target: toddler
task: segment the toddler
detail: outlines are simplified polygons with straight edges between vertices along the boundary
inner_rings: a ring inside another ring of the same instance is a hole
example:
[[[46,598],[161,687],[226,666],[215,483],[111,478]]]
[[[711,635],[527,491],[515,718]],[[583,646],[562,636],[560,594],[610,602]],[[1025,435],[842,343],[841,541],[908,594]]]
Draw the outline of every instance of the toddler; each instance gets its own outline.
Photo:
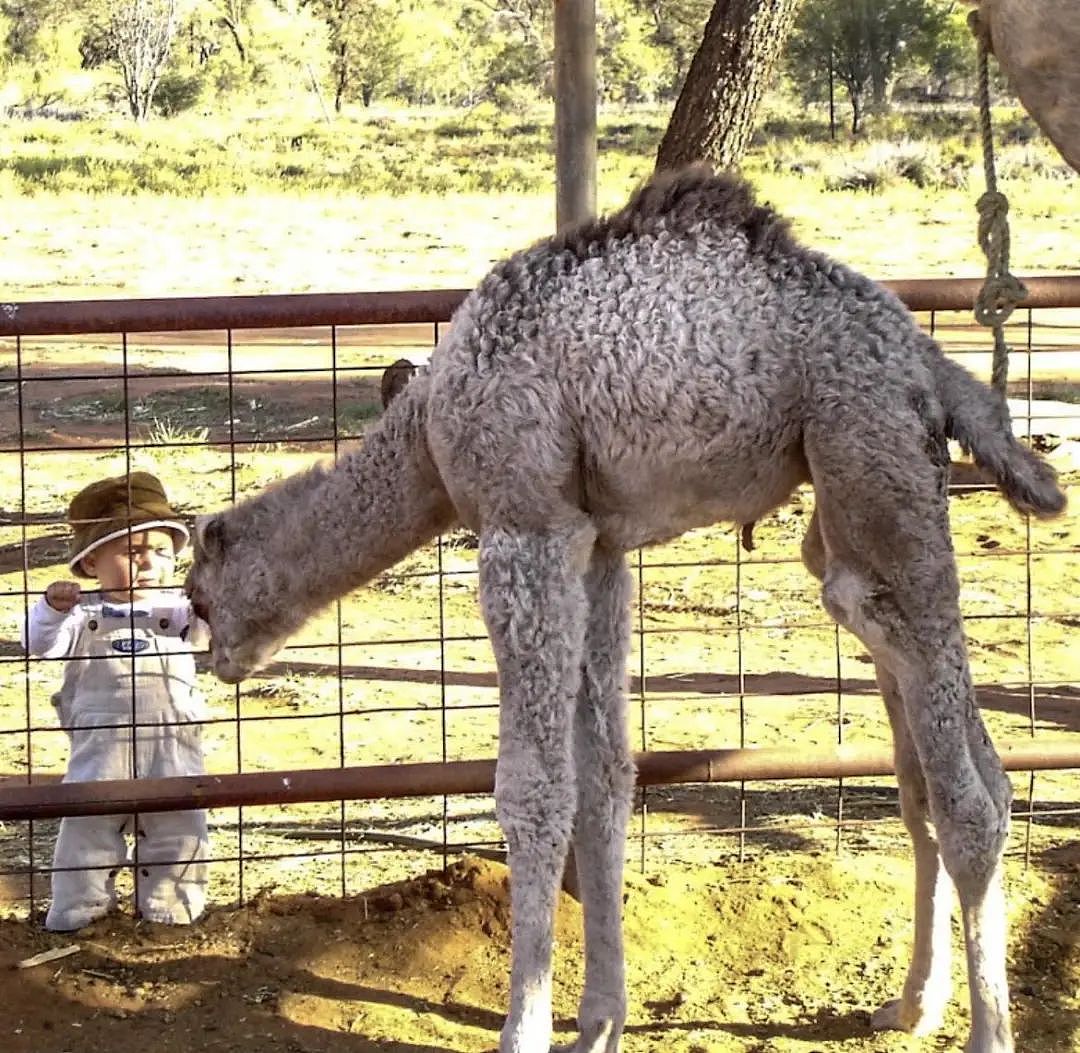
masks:
[[[173,587],[176,555],[188,544],[189,531],[170,506],[160,481],[148,472],[134,472],[93,483],[74,496],[67,515],[73,534],[69,567],[74,576],[95,580],[97,588],[85,593],[76,581],[54,581],[30,612],[23,641],[31,655],[66,659],[62,688],[52,699],[71,742],[65,782],[204,774],[200,722],[206,718],[205,705],[196,688],[193,650],[206,646],[208,630],[195,616],[186,597]],[[156,922],[185,925],[202,915],[206,900],[208,844],[206,812],[194,810],[129,816],[66,817],[62,820],[53,860],[52,902],[44,925],[52,931],[75,931],[111,910],[116,904],[115,875],[130,860],[125,834],[133,834],[137,907],[142,918]]]

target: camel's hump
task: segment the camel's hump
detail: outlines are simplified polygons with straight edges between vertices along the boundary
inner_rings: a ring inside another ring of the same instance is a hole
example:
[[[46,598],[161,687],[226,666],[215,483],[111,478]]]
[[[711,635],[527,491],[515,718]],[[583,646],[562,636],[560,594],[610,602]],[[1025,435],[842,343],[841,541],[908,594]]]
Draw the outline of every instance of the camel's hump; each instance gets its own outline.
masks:
[[[758,204],[751,186],[744,180],[730,173],[715,173],[706,165],[698,164],[673,171],[660,173],[639,187],[624,207],[609,215],[572,226],[540,244],[555,252],[568,251],[572,256],[582,259],[600,254],[606,245],[631,237],[644,237],[661,231],[676,236],[709,226],[743,234],[752,250],[769,254],[789,252],[795,245],[788,221],[769,208]]]

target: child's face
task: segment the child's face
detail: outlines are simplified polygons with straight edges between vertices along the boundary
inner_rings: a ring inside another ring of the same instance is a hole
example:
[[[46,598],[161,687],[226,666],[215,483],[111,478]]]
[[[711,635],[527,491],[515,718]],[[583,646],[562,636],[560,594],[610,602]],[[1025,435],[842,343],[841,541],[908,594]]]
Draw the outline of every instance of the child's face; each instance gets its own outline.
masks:
[[[100,591],[108,598],[120,602],[144,599],[155,590],[173,584],[175,557],[173,536],[169,531],[162,529],[150,529],[115,538],[103,544],[84,557],[81,562],[84,570],[97,579]]]

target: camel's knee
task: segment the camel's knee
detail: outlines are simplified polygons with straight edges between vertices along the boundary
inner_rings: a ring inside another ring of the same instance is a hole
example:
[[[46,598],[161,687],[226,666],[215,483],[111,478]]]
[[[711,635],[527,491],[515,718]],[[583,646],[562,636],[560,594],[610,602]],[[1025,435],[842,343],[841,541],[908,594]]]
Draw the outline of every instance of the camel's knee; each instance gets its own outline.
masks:
[[[867,578],[839,561],[830,561],[823,575],[822,603],[831,617],[854,634],[875,657],[879,657],[890,643],[895,642],[900,629],[894,605],[889,595]]]
[[[537,846],[557,853],[565,850],[570,843],[577,806],[577,790],[572,773],[567,770],[555,772],[536,766],[530,770],[518,771],[509,776],[497,774],[494,798],[496,817],[511,851]]]

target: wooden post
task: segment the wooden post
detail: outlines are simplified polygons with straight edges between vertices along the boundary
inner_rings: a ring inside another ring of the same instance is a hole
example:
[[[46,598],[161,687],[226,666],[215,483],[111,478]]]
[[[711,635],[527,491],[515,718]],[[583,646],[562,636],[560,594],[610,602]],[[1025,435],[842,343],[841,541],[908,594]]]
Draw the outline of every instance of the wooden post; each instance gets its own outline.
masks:
[[[596,192],[596,33],[595,0],[555,0],[554,43],[556,210],[556,230],[595,216],[597,207]],[[575,855],[571,845],[564,868],[562,886],[565,891],[580,901]]]
[[[556,204],[556,228],[560,228],[596,215],[596,45],[595,0],[555,0],[554,43]]]

